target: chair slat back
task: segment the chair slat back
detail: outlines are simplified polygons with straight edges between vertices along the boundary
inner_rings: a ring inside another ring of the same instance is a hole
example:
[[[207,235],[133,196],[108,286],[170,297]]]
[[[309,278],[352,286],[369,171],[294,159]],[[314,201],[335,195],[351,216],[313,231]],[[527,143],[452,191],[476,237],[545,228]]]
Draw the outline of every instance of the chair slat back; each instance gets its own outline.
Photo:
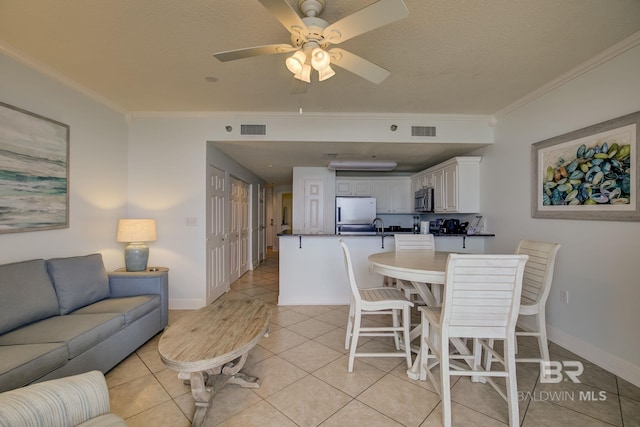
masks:
[[[491,255],[451,254],[448,258],[442,315],[443,330],[447,329],[447,336],[462,337],[503,338],[514,331],[518,315],[524,269],[528,255]]]
[[[361,299],[360,293],[356,282],[355,275],[352,264],[351,256],[348,247],[345,242],[340,238],[339,241],[343,251],[345,266],[347,273],[351,291],[353,297],[358,304],[360,303]]]
[[[435,250],[435,245],[434,238],[433,234],[394,234],[395,246],[395,251],[408,250]]]
[[[556,256],[561,244],[525,240],[521,240],[516,250],[516,254],[525,254],[530,256],[525,268],[523,283],[523,287],[521,299],[521,304],[528,305],[545,304],[550,291]]]

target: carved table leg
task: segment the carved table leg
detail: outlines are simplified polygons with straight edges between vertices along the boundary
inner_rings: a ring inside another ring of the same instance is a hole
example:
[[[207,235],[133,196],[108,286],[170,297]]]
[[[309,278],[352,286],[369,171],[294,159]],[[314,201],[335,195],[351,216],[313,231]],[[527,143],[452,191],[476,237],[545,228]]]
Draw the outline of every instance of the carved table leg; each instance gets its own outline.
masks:
[[[258,378],[249,376],[240,372],[247,359],[248,353],[246,353],[236,359],[224,365],[203,371],[195,372],[178,372],[178,378],[182,379],[189,383],[193,397],[195,401],[195,413],[193,418],[192,427],[201,427],[204,421],[212,400],[217,392],[223,388],[225,384],[229,383],[238,385],[245,388],[259,388]]]
[[[202,425],[209,406],[210,400],[213,395],[206,390],[203,372],[190,373],[190,385],[192,394],[195,401],[195,411],[192,424],[192,427],[198,427]]]
[[[244,365],[248,356],[248,353],[244,353],[241,357],[233,361],[226,364],[222,369],[222,373],[226,375],[230,375],[231,377],[228,382],[231,384],[235,384],[240,386],[244,388],[258,388],[260,387],[258,378],[249,376],[243,373],[239,372]]]

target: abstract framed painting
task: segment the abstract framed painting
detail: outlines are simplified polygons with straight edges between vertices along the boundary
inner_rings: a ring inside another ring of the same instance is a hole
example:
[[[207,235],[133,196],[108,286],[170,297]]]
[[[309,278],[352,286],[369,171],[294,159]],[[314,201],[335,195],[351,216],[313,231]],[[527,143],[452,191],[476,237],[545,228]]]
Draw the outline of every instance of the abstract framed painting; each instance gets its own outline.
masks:
[[[640,204],[638,198],[638,144],[640,136],[640,111],[532,144],[532,218],[626,221],[640,221]]]
[[[70,129],[67,125],[7,104],[0,102],[0,233],[9,233],[69,228],[69,151]]]

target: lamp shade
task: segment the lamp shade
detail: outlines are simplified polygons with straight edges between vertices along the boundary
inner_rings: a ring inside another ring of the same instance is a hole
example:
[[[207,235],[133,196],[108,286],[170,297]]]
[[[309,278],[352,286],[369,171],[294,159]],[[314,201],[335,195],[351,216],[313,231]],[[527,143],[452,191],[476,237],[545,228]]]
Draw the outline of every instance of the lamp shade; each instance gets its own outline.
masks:
[[[116,242],[148,242],[157,240],[156,227],[156,223],[154,219],[120,219],[118,223]]]

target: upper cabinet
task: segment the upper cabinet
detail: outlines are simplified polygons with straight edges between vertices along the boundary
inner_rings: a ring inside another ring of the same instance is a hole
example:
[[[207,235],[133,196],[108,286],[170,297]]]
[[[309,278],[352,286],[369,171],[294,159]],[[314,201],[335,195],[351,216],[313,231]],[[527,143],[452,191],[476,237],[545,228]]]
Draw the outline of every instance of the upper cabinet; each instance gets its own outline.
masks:
[[[372,196],[372,189],[371,180],[368,178],[336,178],[336,196]]]
[[[358,177],[356,178],[336,178],[336,196],[351,196],[372,197],[376,198],[377,213],[413,213],[411,183],[409,177]]]
[[[413,213],[410,177],[390,177],[388,178],[376,178],[371,180],[372,188],[372,194],[376,199],[376,207],[377,213],[388,214]]]
[[[471,156],[473,157],[456,157],[419,173],[414,175],[411,179],[412,183],[411,187],[415,190],[426,187],[434,187],[434,212],[439,213],[479,213],[479,165],[481,157]]]

